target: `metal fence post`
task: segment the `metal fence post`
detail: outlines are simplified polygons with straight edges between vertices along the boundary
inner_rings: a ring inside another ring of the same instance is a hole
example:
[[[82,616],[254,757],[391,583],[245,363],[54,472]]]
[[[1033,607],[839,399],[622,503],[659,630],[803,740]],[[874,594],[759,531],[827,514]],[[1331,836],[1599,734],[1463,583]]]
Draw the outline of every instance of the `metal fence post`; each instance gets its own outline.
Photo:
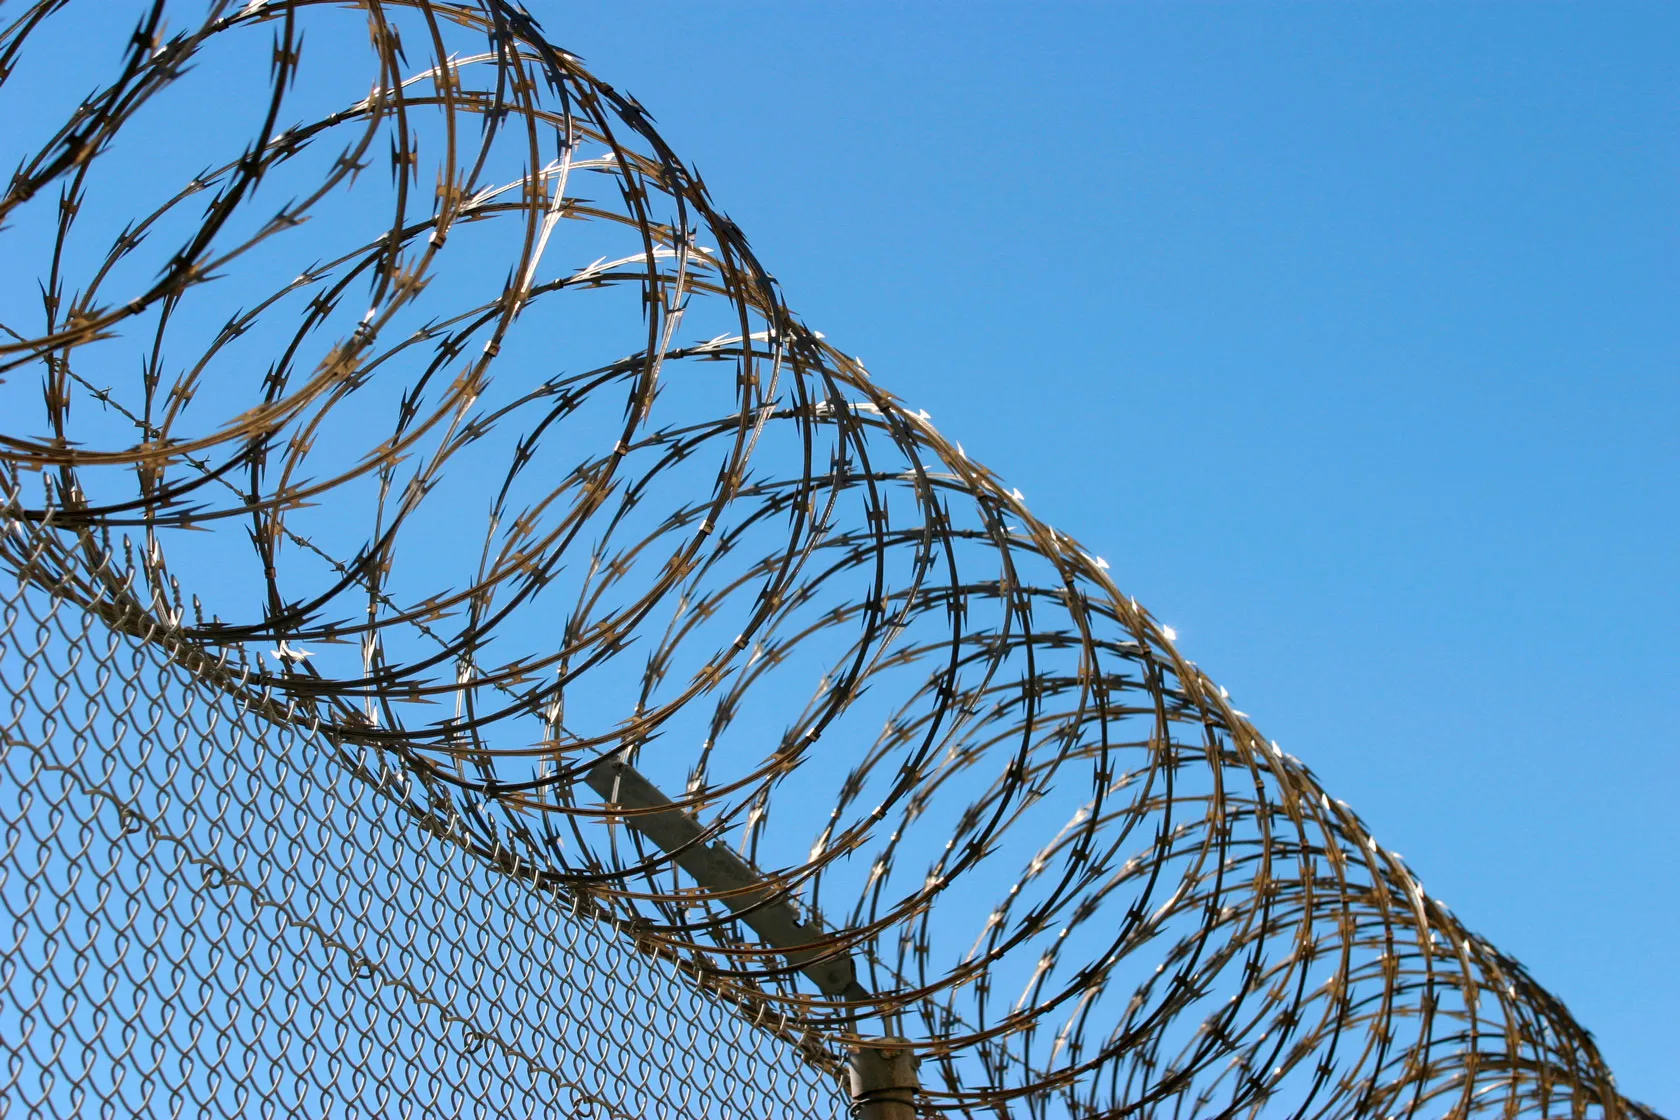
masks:
[[[919,1087],[916,1056],[907,1047],[907,1039],[887,1037],[875,1041],[886,1044],[900,1044],[881,1048],[866,1045],[855,1048],[848,1068],[848,1088],[852,1101],[851,1114],[858,1120],[916,1120],[915,1095]]]
[[[602,760],[587,773],[584,781],[610,805],[629,810],[622,822],[668,853],[699,885],[716,892],[744,923],[811,979],[825,995],[860,1002],[872,998],[857,978],[855,963],[848,954],[825,954],[811,947],[821,942],[826,933],[815,919],[802,920],[781,890],[724,841],[707,842],[706,829],[621,756]],[[916,1120],[915,1096],[918,1090],[917,1060],[906,1038],[885,1035],[854,1049],[847,1067],[847,1086],[851,1100],[851,1115],[859,1120]]]

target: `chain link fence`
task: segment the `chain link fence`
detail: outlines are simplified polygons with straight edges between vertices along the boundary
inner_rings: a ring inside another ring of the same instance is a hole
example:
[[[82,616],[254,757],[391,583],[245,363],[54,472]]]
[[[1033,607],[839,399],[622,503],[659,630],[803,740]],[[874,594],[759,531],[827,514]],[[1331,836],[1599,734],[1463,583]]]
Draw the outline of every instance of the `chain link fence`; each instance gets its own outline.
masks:
[[[0,591],[0,691],[6,700],[0,794],[4,834],[0,887],[7,923],[0,986],[0,1113],[9,1116],[315,1116],[836,1117],[846,1108],[831,1062],[805,1053],[772,1016],[725,1002],[574,894],[534,887],[462,848],[393,772],[352,756],[325,737],[278,723],[171,659],[166,643],[123,632],[119,603],[77,604],[54,588],[53,540],[13,522],[10,545],[29,562]]]

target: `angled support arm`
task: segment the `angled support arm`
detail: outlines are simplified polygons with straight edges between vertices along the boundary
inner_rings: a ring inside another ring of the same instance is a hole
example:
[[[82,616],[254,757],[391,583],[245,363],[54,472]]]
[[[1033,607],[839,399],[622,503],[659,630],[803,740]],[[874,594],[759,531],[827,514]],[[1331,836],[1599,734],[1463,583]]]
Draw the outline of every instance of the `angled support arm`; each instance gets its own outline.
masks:
[[[623,823],[674,858],[677,865],[703,887],[717,894],[766,944],[775,949],[828,996],[859,1002],[872,998],[859,981],[853,958],[812,948],[823,940],[824,932],[816,922],[802,923],[792,902],[756,868],[724,841],[706,842],[706,829],[630,764],[615,758],[601,761],[589,771],[584,780],[608,804],[625,810]],[[919,1086],[914,1055],[907,1046],[857,1046],[848,1067],[847,1086],[857,1120],[915,1120],[914,1099]],[[882,1038],[880,1043],[904,1043],[904,1039]]]

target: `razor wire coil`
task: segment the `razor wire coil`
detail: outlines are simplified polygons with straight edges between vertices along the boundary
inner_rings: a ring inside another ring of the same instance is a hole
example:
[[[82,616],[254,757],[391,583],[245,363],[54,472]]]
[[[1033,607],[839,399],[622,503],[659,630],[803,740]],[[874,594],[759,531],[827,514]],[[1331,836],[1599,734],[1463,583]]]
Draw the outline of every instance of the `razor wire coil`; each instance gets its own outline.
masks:
[[[0,323],[5,599],[8,971],[10,1095],[34,1110],[79,1113],[90,1099],[164,1111],[407,1107],[613,1115],[834,1115],[847,1050],[890,1034],[921,1057],[924,1108],[977,1115],[1629,1116],[1589,1036],[1521,967],[1469,932],[1304,766],[1264,739],[1094,557],[793,314],[745,240],[632,99],[600,81],[513,4],[400,0],[141,3],[133,36],[109,43],[91,96],[60,77],[89,5],[36,0],[0,32],[0,84],[20,158],[0,207],[12,270]],[[679,853],[648,841],[651,811],[586,781],[614,763],[644,772],[704,833]],[[769,890],[708,890],[678,864],[715,843],[751,861]],[[796,906],[808,944],[767,946],[746,918],[770,898]],[[838,994],[811,981],[810,961],[854,961],[860,988]],[[209,97],[226,104],[183,136],[181,122]]]

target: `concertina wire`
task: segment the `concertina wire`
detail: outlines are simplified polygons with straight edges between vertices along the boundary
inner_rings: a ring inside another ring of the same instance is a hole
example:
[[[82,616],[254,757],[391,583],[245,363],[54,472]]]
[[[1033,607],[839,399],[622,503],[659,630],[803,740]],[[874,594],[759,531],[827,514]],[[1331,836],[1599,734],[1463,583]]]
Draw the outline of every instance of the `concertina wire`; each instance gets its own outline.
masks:
[[[1307,767],[1266,740],[1093,556],[788,310],[777,284],[634,99],[602,82],[504,0],[156,2],[123,5],[135,33],[90,94],[64,80],[5,106],[18,159],[0,207],[8,271],[0,352],[6,562],[272,722],[330,740],[343,765],[402,805],[411,821],[521,884],[562,893],[750,1015],[772,1011],[826,1069],[872,1039],[916,1053],[923,1109],[1082,1115],[1632,1116],[1586,1031],[1515,962],[1466,929]],[[34,0],[0,31],[0,74],[14,80],[54,21],[94,18],[91,4]],[[684,869],[720,850],[758,878],[722,888]],[[767,945],[750,919],[780,908],[795,916],[798,944]],[[192,122],[158,108],[187,89],[224,107]],[[654,817],[688,831],[661,846]]]

